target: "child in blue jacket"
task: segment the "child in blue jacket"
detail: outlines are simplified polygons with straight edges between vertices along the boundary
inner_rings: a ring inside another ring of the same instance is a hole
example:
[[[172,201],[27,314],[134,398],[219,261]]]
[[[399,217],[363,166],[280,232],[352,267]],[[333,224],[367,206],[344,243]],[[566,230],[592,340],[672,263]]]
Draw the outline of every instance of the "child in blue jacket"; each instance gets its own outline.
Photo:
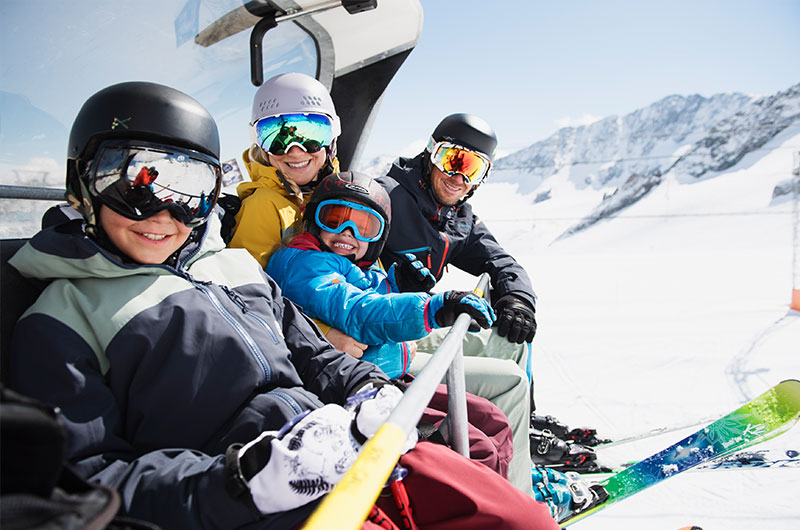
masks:
[[[459,313],[468,313],[474,320],[471,329],[489,328],[495,317],[492,308],[485,300],[467,292],[451,291],[430,295],[425,292],[401,292],[402,283],[410,278],[430,278],[430,288],[435,282],[430,272],[417,261],[395,265],[386,272],[376,263],[388,233],[391,220],[390,202],[386,191],[371,177],[357,172],[344,172],[327,176],[315,190],[304,213],[305,231],[273,254],[265,270],[280,286],[285,296],[302,307],[306,314],[348,334],[356,340],[368,345],[362,359],[376,364],[391,378],[401,377],[409,367],[415,348],[413,341],[423,337],[433,329],[452,325]]]

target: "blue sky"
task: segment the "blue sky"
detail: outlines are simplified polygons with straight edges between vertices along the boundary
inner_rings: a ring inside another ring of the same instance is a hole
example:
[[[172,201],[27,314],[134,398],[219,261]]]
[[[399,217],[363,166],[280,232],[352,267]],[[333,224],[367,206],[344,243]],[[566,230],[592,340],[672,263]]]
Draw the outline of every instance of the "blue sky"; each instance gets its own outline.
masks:
[[[612,1],[535,1],[421,0],[425,17],[421,39],[388,88],[364,153],[364,161],[379,154],[395,154],[417,150],[441,118],[453,112],[470,112],[482,116],[494,126],[500,140],[500,152],[510,153],[547,137],[562,126],[583,124],[587,119],[627,113],[672,94],[700,94],[706,96],[725,91],[767,95],[800,83],[800,3],[796,0],[766,0],[762,2],[734,0]]]

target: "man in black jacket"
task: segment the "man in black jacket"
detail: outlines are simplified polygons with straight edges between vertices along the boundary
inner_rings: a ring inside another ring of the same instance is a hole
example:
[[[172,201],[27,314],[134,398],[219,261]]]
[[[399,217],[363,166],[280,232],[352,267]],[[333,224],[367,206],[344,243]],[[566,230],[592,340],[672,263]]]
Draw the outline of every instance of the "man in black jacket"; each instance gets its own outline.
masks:
[[[527,375],[528,347],[536,331],[535,307],[536,297],[527,273],[513,257],[500,245],[486,226],[473,212],[468,200],[488,175],[497,145],[496,134],[484,120],[470,114],[453,114],[443,119],[434,131],[426,149],[414,158],[399,158],[386,175],[377,180],[389,191],[395,219],[381,257],[384,267],[398,262],[397,272],[406,271],[399,286],[403,290],[430,290],[449,264],[476,276],[488,272],[491,278],[493,306],[497,314],[497,326],[490,332],[467,335],[464,345],[467,390],[490,400],[506,413],[514,431],[515,454],[509,473],[510,481],[530,493],[530,467],[528,429],[532,400]],[[418,342],[418,354],[411,368],[411,373],[417,373],[429,358],[424,352],[433,353],[447,329]],[[430,274],[413,273],[422,270],[419,261]]]

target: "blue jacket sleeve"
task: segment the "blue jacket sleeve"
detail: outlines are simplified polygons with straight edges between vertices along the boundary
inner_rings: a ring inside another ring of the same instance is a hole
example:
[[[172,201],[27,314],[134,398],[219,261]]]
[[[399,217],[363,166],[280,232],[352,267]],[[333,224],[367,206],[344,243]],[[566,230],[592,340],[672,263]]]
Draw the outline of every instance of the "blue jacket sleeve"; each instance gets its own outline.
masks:
[[[267,271],[279,284],[285,296],[300,306],[307,315],[320,320],[368,345],[415,340],[425,336],[430,330],[425,327],[425,310],[429,295],[422,293],[398,293],[378,292],[388,289],[385,275],[373,270],[363,271],[343,257],[327,252],[283,248],[276,252],[270,260]]]

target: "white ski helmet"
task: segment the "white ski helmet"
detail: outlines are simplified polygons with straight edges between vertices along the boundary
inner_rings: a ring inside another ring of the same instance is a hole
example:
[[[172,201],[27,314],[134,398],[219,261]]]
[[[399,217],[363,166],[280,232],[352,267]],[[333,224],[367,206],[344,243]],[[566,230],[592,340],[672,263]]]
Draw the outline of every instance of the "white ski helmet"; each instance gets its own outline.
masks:
[[[250,123],[252,127],[261,118],[280,114],[301,113],[318,113],[327,115],[331,120],[334,141],[341,133],[341,123],[334,106],[332,98],[324,85],[314,78],[302,73],[285,73],[270,78],[259,87],[254,97]]]

